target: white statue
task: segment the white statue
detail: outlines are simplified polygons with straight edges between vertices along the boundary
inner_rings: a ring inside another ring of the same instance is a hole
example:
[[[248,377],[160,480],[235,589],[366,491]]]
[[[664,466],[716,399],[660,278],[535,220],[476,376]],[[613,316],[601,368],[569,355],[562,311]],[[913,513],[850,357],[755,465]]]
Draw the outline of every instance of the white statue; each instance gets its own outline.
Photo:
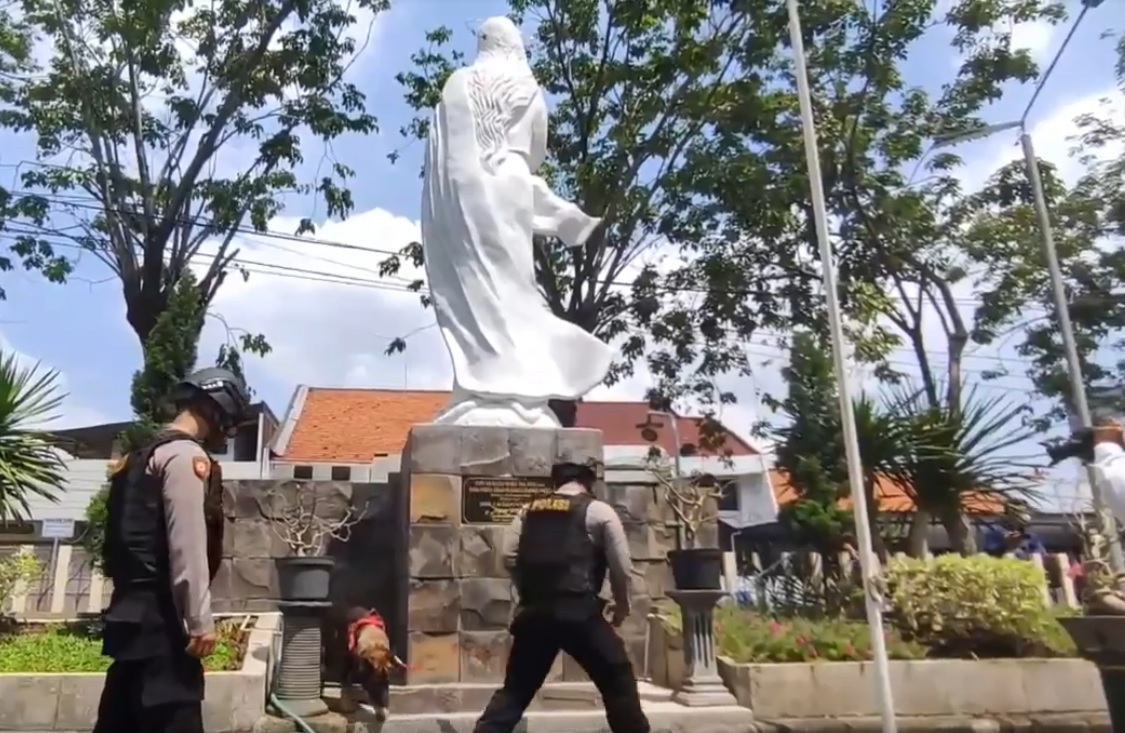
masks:
[[[478,54],[474,63],[453,73],[445,85],[430,128],[424,165],[421,229],[426,275],[436,317],[452,360],[454,375],[453,400],[434,422],[447,424],[558,427],[558,420],[546,404],[549,398],[577,399],[604,381],[614,353],[609,346],[579,327],[553,315],[535,281],[532,234],[558,237],[569,247],[581,246],[601,221],[555,195],[536,173],[546,155],[548,113],[545,100],[531,70],[518,28],[505,16],[485,20],[478,33]]]

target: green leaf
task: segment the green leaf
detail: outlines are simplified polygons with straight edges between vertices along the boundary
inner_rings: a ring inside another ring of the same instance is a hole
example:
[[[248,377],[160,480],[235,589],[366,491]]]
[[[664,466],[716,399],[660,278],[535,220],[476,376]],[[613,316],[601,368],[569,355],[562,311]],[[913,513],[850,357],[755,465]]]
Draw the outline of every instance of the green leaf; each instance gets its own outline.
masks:
[[[40,365],[22,366],[14,353],[0,353],[0,521],[28,519],[30,512],[29,499],[36,496],[56,503],[65,487],[66,464],[62,453],[53,446],[50,436],[42,427],[58,416],[65,395],[60,391],[57,372],[43,369]]]

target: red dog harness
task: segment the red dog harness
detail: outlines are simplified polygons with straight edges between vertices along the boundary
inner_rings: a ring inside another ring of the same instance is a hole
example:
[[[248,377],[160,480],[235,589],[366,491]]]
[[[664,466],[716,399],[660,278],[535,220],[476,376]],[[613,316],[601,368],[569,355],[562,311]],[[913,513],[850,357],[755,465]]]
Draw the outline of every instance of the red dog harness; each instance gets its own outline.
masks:
[[[348,648],[349,652],[354,652],[357,639],[360,632],[366,627],[373,627],[386,632],[386,627],[385,622],[381,616],[373,611],[348,626]]]

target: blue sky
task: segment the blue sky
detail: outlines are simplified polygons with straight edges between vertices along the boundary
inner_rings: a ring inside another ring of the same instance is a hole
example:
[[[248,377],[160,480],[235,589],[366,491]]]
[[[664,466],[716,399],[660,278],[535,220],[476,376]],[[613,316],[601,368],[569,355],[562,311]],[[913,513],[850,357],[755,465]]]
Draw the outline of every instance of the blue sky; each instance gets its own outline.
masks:
[[[297,383],[327,386],[446,387],[450,378],[447,359],[431,318],[399,284],[372,285],[381,255],[318,244],[246,240],[242,256],[276,275],[254,273],[245,284],[231,277],[214,307],[232,327],[264,332],[275,347],[275,353],[247,365],[254,388],[280,415]],[[422,44],[425,30],[439,23],[450,26],[465,47],[471,41],[467,25],[505,11],[505,2],[473,0],[400,0],[394,10],[376,20],[370,42],[352,73],[382,125],[380,135],[339,141],[334,154],[360,172],[351,185],[357,208],[349,221],[322,226],[317,239],[391,251],[417,237],[419,144],[407,146],[398,165],[389,165],[385,155],[405,144],[397,131],[409,114],[393,75],[409,66],[409,55]],[[61,371],[71,395],[62,424],[73,425],[128,417],[128,379],[139,363],[139,346],[125,322],[121,290],[100,264],[88,258],[67,286],[46,284],[30,273],[3,274],[8,301],[0,303],[0,337],[9,347]],[[1125,3],[1110,0],[1091,14],[1064,57],[1030,118],[1041,157],[1062,161],[1073,115],[1090,110],[1099,96],[1113,93],[1118,114],[1125,101],[1114,88],[1112,43],[1098,38],[1105,28],[1125,29]],[[952,77],[955,64],[942,37],[931,37],[921,42],[905,66],[908,80],[932,86]],[[966,182],[978,183],[998,165],[1017,155],[1014,134],[963,146]],[[1066,27],[1023,26],[1014,30],[1016,41],[1048,61],[1061,41]],[[726,418],[742,431],[754,419],[754,388],[777,383],[775,369],[766,369],[756,385],[747,381],[732,384],[742,401]],[[34,157],[30,139],[6,135],[0,141],[0,176],[9,184],[16,165]],[[1015,89],[990,112],[991,121],[1002,122],[1019,116],[1031,89]],[[969,371],[978,373],[1013,357],[1010,350],[977,350],[969,360]],[[210,360],[225,332],[215,319],[205,333],[201,358]],[[383,357],[388,338],[416,330],[405,355]],[[598,394],[619,397],[639,396],[645,387],[643,376]],[[1015,376],[993,386],[1021,399],[1029,385]],[[287,213],[295,217],[316,214],[311,201],[295,201]],[[784,357],[768,346],[754,344],[753,355],[779,363]],[[308,150],[309,176],[320,158],[320,150]],[[292,222],[279,222],[275,229],[292,231]],[[302,271],[317,280],[294,278]],[[894,359],[909,362],[906,353]]]

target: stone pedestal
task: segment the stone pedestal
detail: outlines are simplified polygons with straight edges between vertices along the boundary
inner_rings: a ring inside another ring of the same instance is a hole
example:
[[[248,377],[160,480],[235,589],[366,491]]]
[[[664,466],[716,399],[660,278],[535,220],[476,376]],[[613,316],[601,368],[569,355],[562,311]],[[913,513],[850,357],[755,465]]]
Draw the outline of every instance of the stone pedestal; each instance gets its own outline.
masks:
[[[515,597],[502,556],[502,535],[509,518],[508,508],[494,507],[496,521],[480,522],[480,486],[490,478],[511,477],[539,481],[546,491],[552,466],[559,461],[583,462],[603,458],[602,432],[588,429],[532,429],[438,425],[414,426],[402,456],[402,481],[409,497],[409,539],[408,684],[474,683],[497,684],[503,679],[509,645],[508,627]],[[571,659],[562,654],[547,681],[582,681],[586,679]],[[637,660],[643,659],[644,623],[638,623],[632,645]],[[637,599],[636,606],[642,622],[648,599]],[[465,497],[470,491],[471,516],[465,516]]]
[[[697,707],[708,707],[737,705],[736,699],[726,688],[719,675],[716,661],[713,613],[717,602],[727,594],[723,591],[699,590],[682,591],[670,590],[667,595],[676,602],[681,610],[684,647],[685,677],[683,687],[673,695],[673,701],[686,706]]]

